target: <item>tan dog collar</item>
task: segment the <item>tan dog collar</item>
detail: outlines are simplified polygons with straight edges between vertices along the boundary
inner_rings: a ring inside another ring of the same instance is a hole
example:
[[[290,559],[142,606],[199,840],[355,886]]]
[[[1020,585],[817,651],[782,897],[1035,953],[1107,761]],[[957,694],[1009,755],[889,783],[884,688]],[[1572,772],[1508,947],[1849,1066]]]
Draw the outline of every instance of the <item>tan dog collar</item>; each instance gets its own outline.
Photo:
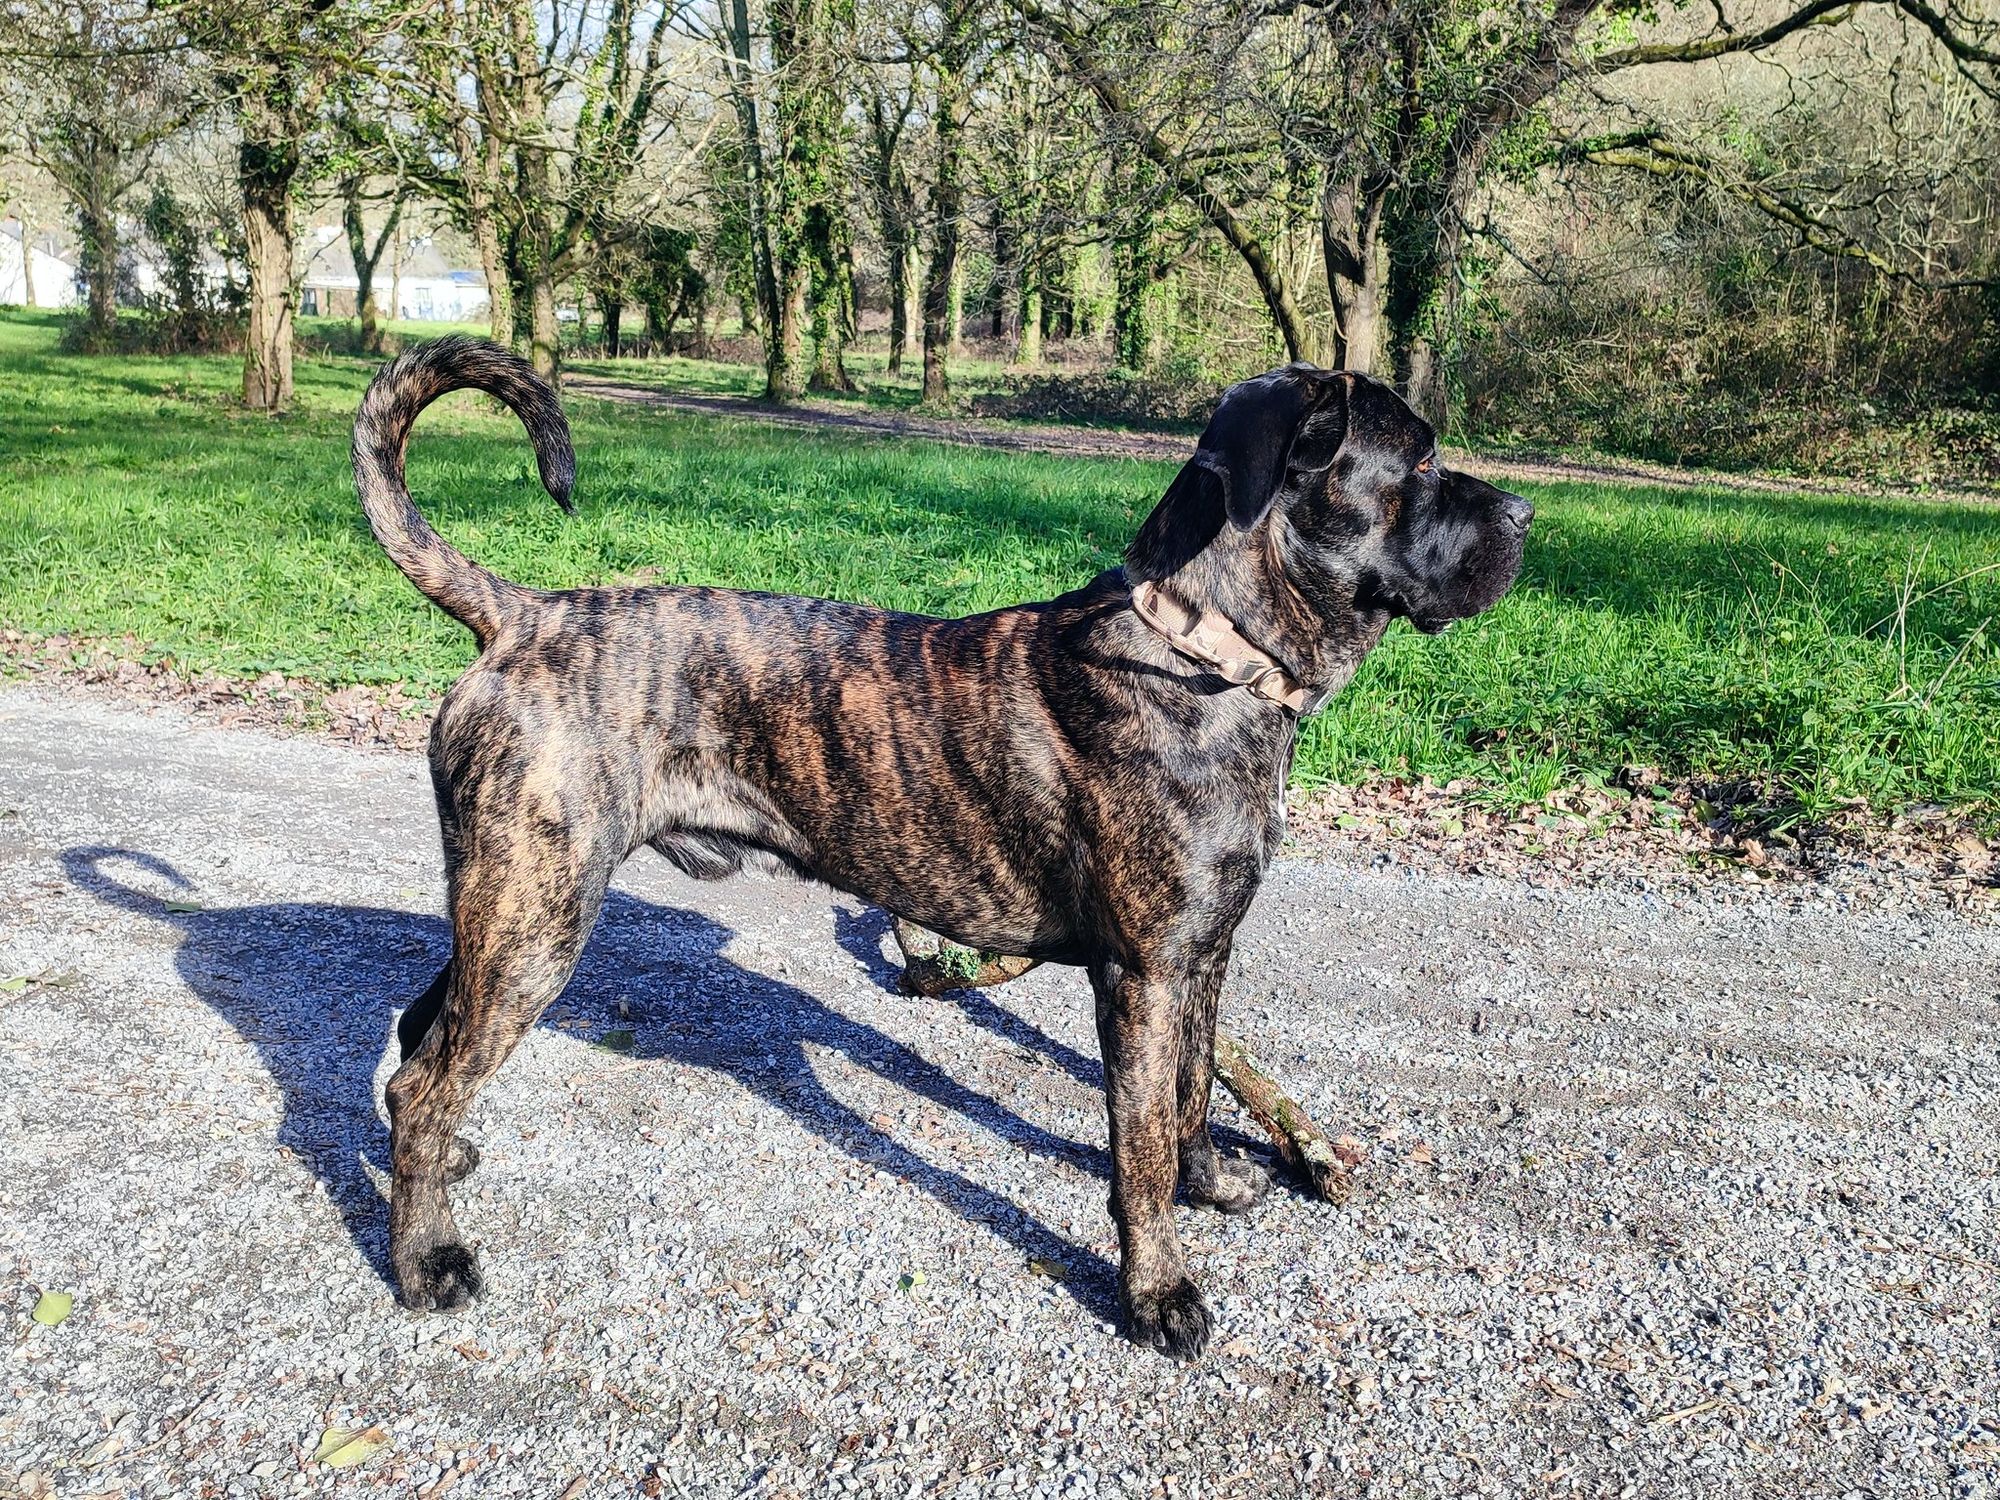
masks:
[[[1229,682],[1303,716],[1317,712],[1331,698],[1338,682],[1314,690],[1299,683],[1270,655],[1243,636],[1226,616],[1212,610],[1197,610],[1157,587],[1151,580],[1143,580],[1132,587],[1132,607],[1141,620],[1182,655],[1205,666]]]

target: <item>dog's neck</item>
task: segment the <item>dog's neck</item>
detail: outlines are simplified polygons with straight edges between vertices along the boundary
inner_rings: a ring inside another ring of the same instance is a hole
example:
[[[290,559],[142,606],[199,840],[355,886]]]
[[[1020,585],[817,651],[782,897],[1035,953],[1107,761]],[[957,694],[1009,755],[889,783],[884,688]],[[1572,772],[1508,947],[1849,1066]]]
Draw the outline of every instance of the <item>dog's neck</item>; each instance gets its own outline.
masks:
[[[1386,611],[1358,609],[1355,581],[1287,566],[1281,522],[1275,519],[1246,534],[1227,531],[1180,568],[1158,580],[1158,586],[1194,610],[1212,610],[1226,618],[1239,634],[1268,654],[1300,685],[1332,694],[1342,688],[1383,635],[1391,618]]]

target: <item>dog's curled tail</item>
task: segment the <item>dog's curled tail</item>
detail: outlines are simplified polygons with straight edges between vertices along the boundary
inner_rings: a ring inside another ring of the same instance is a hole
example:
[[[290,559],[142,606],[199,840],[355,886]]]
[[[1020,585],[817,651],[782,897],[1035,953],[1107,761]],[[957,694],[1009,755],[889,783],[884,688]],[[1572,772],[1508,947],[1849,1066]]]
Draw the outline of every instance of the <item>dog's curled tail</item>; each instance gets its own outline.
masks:
[[[519,357],[491,342],[454,334],[421,344],[402,354],[377,374],[361,402],[353,434],[352,457],[359,497],[374,535],[389,557],[422,593],[473,631],[484,646],[514,611],[534,597],[533,591],[502,578],[468,559],[440,537],[419,513],[406,487],[404,458],[409,435],[419,413],[434,400],[452,390],[472,387],[495,396],[519,416],[533,444],[543,485],[564,510],[573,512],[574,455],[568,427],[554,391]]]

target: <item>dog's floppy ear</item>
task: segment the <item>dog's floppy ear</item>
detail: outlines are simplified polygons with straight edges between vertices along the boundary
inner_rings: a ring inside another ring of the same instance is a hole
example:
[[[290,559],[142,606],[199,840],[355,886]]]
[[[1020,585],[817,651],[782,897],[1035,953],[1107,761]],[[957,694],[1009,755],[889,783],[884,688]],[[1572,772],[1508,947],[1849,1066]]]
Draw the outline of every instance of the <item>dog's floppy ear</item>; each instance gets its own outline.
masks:
[[[1225,522],[1247,531],[1268,512],[1289,465],[1319,470],[1332,462],[1346,431],[1344,386],[1313,366],[1299,364],[1242,382],[1225,392],[1192,456],[1127,549],[1127,574],[1136,579],[1165,577],[1193,558],[1220,533]]]
[[[1300,426],[1326,395],[1327,383],[1323,373],[1307,365],[1294,365],[1238,384],[1225,393],[1197,447],[1194,461],[1218,476],[1222,483],[1225,514],[1230,521],[1243,530],[1253,527],[1267,511],[1285,473]]]

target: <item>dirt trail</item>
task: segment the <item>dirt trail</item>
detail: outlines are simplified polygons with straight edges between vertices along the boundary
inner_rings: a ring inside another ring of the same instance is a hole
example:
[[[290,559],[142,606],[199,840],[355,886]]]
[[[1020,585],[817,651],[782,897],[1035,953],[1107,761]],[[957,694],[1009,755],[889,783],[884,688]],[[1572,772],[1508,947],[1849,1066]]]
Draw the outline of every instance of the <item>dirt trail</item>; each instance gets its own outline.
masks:
[[[804,430],[835,430],[1067,457],[1103,457],[1170,462],[1182,461],[1192,449],[1193,438],[1183,434],[1016,422],[970,416],[943,417],[865,409],[837,401],[810,398],[782,406],[747,397],[675,392],[593,377],[572,376],[564,387],[568,393],[612,402],[730,418]],[[1588,462],[1556,457],[1499,457],[1447,449],[1447,455],[1488,478],[1508,481],[1641,483],[1679,489],[1999,502],[2000,491],[1937,489],[1911,491],[1853,481],[1822,482],[1788,476],[1735,474],[1680,468],[1634,460]]]

